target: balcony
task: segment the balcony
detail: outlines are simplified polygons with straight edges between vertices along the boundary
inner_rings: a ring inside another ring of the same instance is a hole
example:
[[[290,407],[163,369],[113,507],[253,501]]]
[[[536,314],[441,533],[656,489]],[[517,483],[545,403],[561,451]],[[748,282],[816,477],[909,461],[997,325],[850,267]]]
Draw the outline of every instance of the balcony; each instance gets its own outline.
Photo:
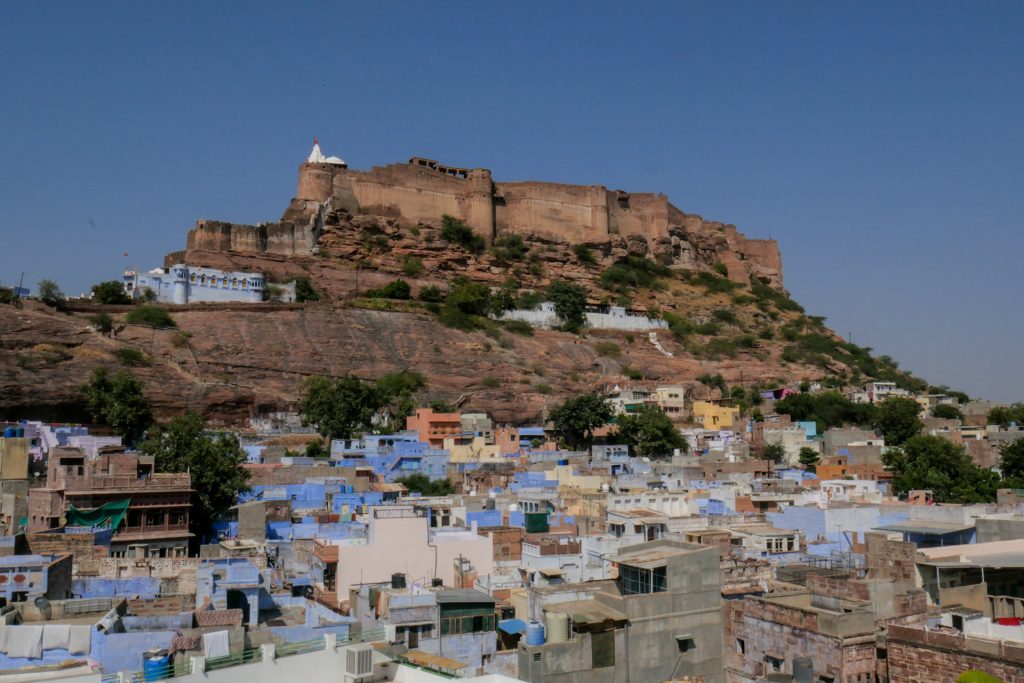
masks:
[[[339,560],[339,547],[336,545],[323,543],[319,541],[315,541],[314,552],[314,556],[323,563],[337,563]]]

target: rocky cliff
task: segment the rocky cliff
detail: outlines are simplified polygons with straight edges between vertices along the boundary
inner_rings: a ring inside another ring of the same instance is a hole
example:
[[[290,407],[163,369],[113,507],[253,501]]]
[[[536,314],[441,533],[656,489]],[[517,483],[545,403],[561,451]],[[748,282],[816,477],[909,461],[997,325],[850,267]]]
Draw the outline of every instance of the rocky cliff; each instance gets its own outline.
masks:
[[[414,163],[361,172],[318,164],[303,164],[298,195],[278,223],[250,226],[201,220],[189,234],[185,250],[168,255],[167,262],[264,273],[271,283],[307,277],[322,300],[304,304],[233,304],[169,306],[178,329],[158,330],[124,324],[124,308],[109,309],[118,323],[113,335],[102,335],[88,324],[96,309],[83,304],[60,313],[35,303],[0,310],[0,416],[84,420],[77,388],[101,365],[126,368],[146,381],[148,396],[161,416],[197,409],[214,421],[237,423],[254,413],[294,407],[308,376],[353,374],[366,379],[412,367],[430,383],[422,399],[440,399],[514,423],[542,418],[547,408],[572,394],[624,385],[682,385],[692,397],[718,396],[699,377],[719,374],[741,394],[791,381],[826,378],[841,384],[876,376],[919,384],[893,364],[839,338],[787,297],[776,243],[745,238],[735,227],[681,212],[660,195],[632,195],[603,188],[529,183],[491,183],[489,173]],[[584,286],[591,304],[613,303],[664,318],[672,328],[653,335],[588,329],[583,335],[540,329],[528,337],[496,324],[472,333],[444,327],[429,303],[364,298],[368,290],[402,278],[411,285],[414,297],[429,286],[445,291],[456,278],[467,278],[522,297],[559,279]],[[491,210],[490,231],[480,235],[491,248],[476,252],[445,241],[441,214],[484,217]]]

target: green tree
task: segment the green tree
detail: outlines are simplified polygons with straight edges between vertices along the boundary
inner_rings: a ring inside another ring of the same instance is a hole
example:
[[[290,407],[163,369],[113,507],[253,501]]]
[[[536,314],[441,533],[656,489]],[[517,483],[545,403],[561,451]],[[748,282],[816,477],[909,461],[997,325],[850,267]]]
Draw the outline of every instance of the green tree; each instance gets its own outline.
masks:
[[[815,472],[816,470],[816,466],[820,459],[818,452],[814,449],[810,447],[805,446],[800,448],[798,457],[800,462],[808,471]]]
[[[686,438],[677,430],[663,410],[652,404],[645,404],[638,412],[621,416],[617,419],[618,429],[616,438],[623,443],[628,444],[637,456],[660,459],[672,457],[675,448],[685,452],[688,448]]]
[[[391,282],[380,288],[367,290],[366,295],[369,298],[379,298],[407,300],[411,298],[411,287],[405,280],[399,279]]]
[[[300,302],[317,301],[321,298],[320,294],[316,291],[308,277],[301,277],[295,279],[295,301]]]
[[[899,446],[910,438],[920,433],[924,425],[919,418],[921,407],[914,399],[899,397],[893,397],[887,399],[876,406],[874,418],[872,425],[884,438],[887,446]]]
[[[477,254],[481,253],[484,249],[485,245],[484,239],[478,235],[468,226],[462,221],[449,215],[442,216],[442,223],[441,238],[450,243],[455,244],[472,253]]]
[[[770,444],[766,444],[761,451],[760,456],[765,459],[777,464],[783,462],[786,455],[784,445],[777,443]]]
[[[163,308],[156,306],[144,305],[133,309],[126,314],[125,319],[126,323],[156,328],[172,328],[176,327],[176,323],[169,313]]]
[[[963,421],[964,419],[963,413],[956,406],[949,404],[938,404],[932,410],[932,417],[944,419],[953,419]]]
[[[586,314],[585,310],[587,297],[586,289],[582,286],[560,280],[556,280],[549,285],[547,289],[548,298],[554,303],[555,312],[563,324],[563,330],[575,332],[582,328],[586,322]]]
[[[613,416],[612,408],[604,398],[595,394],[583,394],[568,399],[550,412],[549,417],[556,430],[572,448],[589,448],[592,442],[594,430],[609,423]]]
[[[416,371],[407,369],[400,372],[385,374],[378,378],[376,385],[386,403],[386,407],[391,416],[391,428],[397,430],[404,429],[404,418],[410,415],[415,411],[416,405],[415,394],[428,386],[424,375]]]
[[[1002,444],[1000,451],[1000,469],[1004,478],[1024,479],[1024,439],[1016,439],[1018,440]]]
[[[55,281],[48,279],[44,279],[38,282],[38,297],[40,301],[48,306],[55,307],[60,306],[66,299],[65,295]]]
[[[915,435],[904,441],[901,447],[888,449],[883,455],[883,462],[893,473],[893,490],[900,494],[913,490],[931,490],[936,503],[976,503],[993,501],[998,483],[998,476],[988,470],[976,466],[965,451],[947,439],[928,435]]]
[[[100,334],[110,334],[113,329],[113,320],[109,314],[102,312],[89,317],[88,319]]]
[[[516,307],[519,294],[517,285],[514,279],[506,282],[498,289],[491,294],[491,309],[495,314],[499,315],[505,311],[514,310]]]
[[[132,299],[125,290],[122,283],[115,280],[101,282],[91,287],[91,297],[93,302],[101,304],[123,305],[132,303]]]
[[[987,419],[988,424],[995,424],[1005,429],[1012,423],[1019,425],[1024,425],[1024,403],[1017,402],[1007,406],[997,406],[990,411]]]
[[[99,367],[94,370],[88,383],[79,388],[84,398],[87,411],[93,420],[111,427],[122,437],[127,445],[134,446],[143,436],[154,420],[150,405],[143,393],[143,383],[126,370],[111,374],[106,367]]]
[[[329,451],[325,446],[322,440],[317,439],[317,440],[309,442],[306,446],[304,456],[312,458],[326,458],[330,455]]]
[[[210,530],[211,526],[237,502],[238,495],[248,489],[248,473],[242,466],[246,459],[235,435],[221,434],[212,437],[204,432],[202,419],[197,413],[188,413],[173,419],[166,425],[160,427],[139,446],[141,451],[154,456],[155,466],[158,472],[178,473],[187,472],[191,474],[193,497],[191,521],[194,532],[201,536]]]
[[[374,416],[387,402],[387,397],[379,388],[350,375],[332,380],[322,376],[311,376],[306,383],[303,397],[300,404],[300,411],[304,424],[315,425],[319,433],[328,439],[341,438],[351,438],[355,432],[368,429]]]
[[[867,404],[856,404],[835,390],[816,394],[794,393],[777,402],[775,408],[776,413],[789,415],[793,421],[815,421],[819,433],[833,427],[848,425],[867,426],[873,423],[874,406]]]
[[[396,482],[405,486],[408,491],[420,493],[425,496],[445,496],[455,493],[455,488],[451,481],[447,479],[442,479],[434,481],[430,480],[426,475],[419,473],[415,473],[396,479]]]
[[[722,398],[724,398],[728,392],[728,387],[724,377],[720,374],[712,375],[708,373],[704,373],[696,379],[703,385],[708,387],[709,389],[714,388],[718,389]]]
[[[442,301],[444,298],[442,291],[437,286],[431,285],[427,285],[420,288],[418,297],[420,301],[437,303]]]
[[[512,233],[501,235],[496,239],[491,252],[498,260],[508,262],[522,260],[526,255],[529,250],[526,246],[521,236],[517,234]]]

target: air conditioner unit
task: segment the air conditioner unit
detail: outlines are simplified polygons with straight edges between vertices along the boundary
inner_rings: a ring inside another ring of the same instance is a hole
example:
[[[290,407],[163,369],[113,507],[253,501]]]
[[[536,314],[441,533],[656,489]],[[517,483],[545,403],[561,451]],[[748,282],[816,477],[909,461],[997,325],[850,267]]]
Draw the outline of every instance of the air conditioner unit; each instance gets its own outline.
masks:
[[[366,645],[361,645],[348,648],[346,652],[346,663],[345,674],[354,678],[361,678],[372,674],[372,646]]]

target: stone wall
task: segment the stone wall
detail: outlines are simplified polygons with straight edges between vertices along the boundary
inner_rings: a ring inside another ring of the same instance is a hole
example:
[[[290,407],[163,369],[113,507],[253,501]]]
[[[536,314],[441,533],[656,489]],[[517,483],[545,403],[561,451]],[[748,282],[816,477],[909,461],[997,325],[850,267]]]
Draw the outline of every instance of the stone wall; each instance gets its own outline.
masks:
[[[733,280],[744,283],[752,274],[782,287],[781,255],[774,240],[749,240],[730,225],[709,221],[672,206],[665,195],[652,193],[629,193],[596,185],[585,186],[534,181],[494,183],[489,169],[460,170],[454,174],[415,163],[392,164],[361,171],[335,165],[302,163],[295,197],[279,222],[253,226],[200,220],[189,234],[188,251],[263,253],[289,255],[313,253],[326,209],[381,216],[437,226],[443,215],[457,216],[490,244],[500,234],[517,233],[555,242],[601,244],[614,235],[660,241],[682,267],[693,267],[701,261],[698,255],[725,263]]]
[[[888,632],[888,669],[891,683],[908,683],[920,681],[930,681],[936,683],[955,683],[959,675],[968,670],[981,670],[1008,683],[1024,683],[1024,644],[968,637],[951,629],[933,630],[917,627],[890,625]]]

